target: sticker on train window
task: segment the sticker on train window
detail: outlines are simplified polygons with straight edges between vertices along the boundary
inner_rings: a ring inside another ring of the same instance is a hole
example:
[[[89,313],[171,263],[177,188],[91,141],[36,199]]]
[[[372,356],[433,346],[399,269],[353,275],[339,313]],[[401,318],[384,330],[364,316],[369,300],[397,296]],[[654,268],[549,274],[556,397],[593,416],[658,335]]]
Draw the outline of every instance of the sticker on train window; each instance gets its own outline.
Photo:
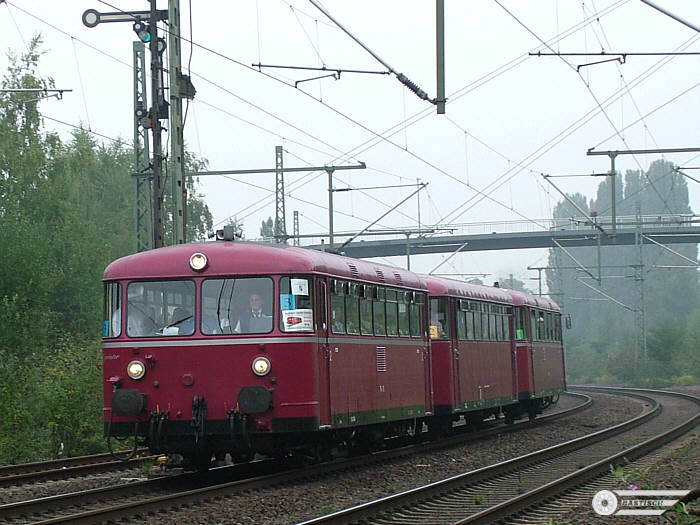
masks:
[[[284,311],[287,310],[295,310],[295,299],[294,295],[290,294],[280,294],[280,310]]]
[[[291,278],[290,281],[290,286],[292,294],[304,296],[308,296],[308,292],[309,288],[308,284],[308,280],[304,279],[299,279]]]
[[[283,310],[282,315],[283,327],[285,332],[292,332],[313,331],[313,313],[312,309],[295,309],[293,310]]]

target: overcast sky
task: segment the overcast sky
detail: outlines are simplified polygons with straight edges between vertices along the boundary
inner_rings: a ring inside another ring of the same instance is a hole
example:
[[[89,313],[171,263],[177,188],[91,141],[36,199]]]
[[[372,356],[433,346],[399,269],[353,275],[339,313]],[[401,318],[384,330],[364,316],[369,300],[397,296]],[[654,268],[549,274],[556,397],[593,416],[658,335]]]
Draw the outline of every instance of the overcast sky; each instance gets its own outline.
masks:
[[[285,146],[285,167],[367,163],[367,170],[336,172],[337,188],[430,183],[420,196],[420,224],[528,221],[537,230],[561,197],[539,174],[586,174],[608,170],[609,158],[586,156],[589,147],[599,150],[700,147],[700,56],[628,56],[623,65],[616,61],[578,68],[603,57],[530,57],[528,52],[700,52],[700,34],[637,0],[445,0],[447,114],[437,116],[434,106],[405,89],[394,76],[342,72],[341,77],[294,83],[320,74],[313,71],[251,68],[257,64],[383,71],[387,69],[306,0],[254,0],[193,2],[181,0],[182,34],[195,44],[183,43],[183,70],[190,70],[197,94],[188,109],[184,136],[189,150],[208,160],[210,170],[275,167],[275,145]],[[0,6],[0,40],[4,51],[21,52],[35,32],[43,35],[42,75],[54,77],[57,87],[74,91],[41,104],[42,114],[111,137],[133,140],[132,24],[102,24],[90,30],[81,23],[83,11],[147,10],[148,2],[136,0],[87,1],[9,0]],[[435,1],[324,1],[325,8],[387,65],[411,79],[432,98],[436,95],[435,64]],[[274,174],[202,178],[201,189],[218,224],[233,216],[243,221],[247,237],[257,237],[261,221],[274,214]],[[327,180],[324,172],[286,176],[288,232],[292,231],[292,212],[298,209],[302,234],[327,231]],[[511,273],[535,289],[527,265],[545,266],[546,249],[482,254],[460,254],[441,267],[444,272],[485,273],[487,283]],[[410,194],[415,187],[335,193],[335,230],[359,230]],[[379,223],[388,228],[417,226],[418,203],[415,197]],[[654,0],[658,4],[695,25],[700,25],[700,1]],[[557,178],[561,190],[593,197],[599,178]],[[645,169],[659,155],[618,156],[617,170]],[[444,256],[423,256],[412,259],[412,269],[429,272]],[[681,166],[700,166],[698,154],[672,154],[666,158]],[[700,208],[699,184],[688,180],[693,210]],[[71,128],[48,119],[46,125],[68,138]],[[482,231],[503,231],[503,227],[486,226]],[[394,258],[392,263],[405,265],[405,258]],[[5,52],[0,64],[6,70]]]

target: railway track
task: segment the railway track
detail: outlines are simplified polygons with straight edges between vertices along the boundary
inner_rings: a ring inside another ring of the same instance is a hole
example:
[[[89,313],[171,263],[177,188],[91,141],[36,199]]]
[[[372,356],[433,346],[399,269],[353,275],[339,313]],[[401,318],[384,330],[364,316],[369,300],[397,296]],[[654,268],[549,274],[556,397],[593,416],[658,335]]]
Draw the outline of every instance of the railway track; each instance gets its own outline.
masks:
[[[700,419],[700,399],[689,395],[648,390],[592,388],[588,390],[610,393],[615,392],[646,399],[649,406],[642,414],[624,423],[548,448],[395,495],[306,521],[302,525],[365,523],[370,524],[434,524],[439,523],[466,524],[512,523],[518,514],[539,506],[545,501],[560,497],[568,491],[609,472],[609,468],[645,455],[693,428]],[[537,523],[542,523],[541,514]]]
[[[153,460],[156,456],[148,456],[146,450],[141,450],[134,458],[128,461],[118,461],[109,453],[75,457],[48,461],[4,466],[0,467],[0,487],[42,481],[71,478],[92,473],[129,469],[144,462]]]
[[[295,468],[280,462],[259,462],[218,468],[206,473],[194,473],[89,490],[82,492],[18,502],[0,506],[0,523],[33,523],[37,524],[72,523],[96,523],[160,511],[209,500],[218,497],[283,484],[293,484],[304,479],[319,478],[334,472],[358,468],[421,452],[442,449],[506,432],[514,432],[525,427],[547,423],[573,414],[591,406],[591,397],[580,394],[570,394],[579,398],[581,403],[569,409],[556,411],[540,417],[534,422],[524,421],[508,426],[500,424],[481,431],[458,434],[438,441],[399,447],[370,455],[338,460],[322,464]]]

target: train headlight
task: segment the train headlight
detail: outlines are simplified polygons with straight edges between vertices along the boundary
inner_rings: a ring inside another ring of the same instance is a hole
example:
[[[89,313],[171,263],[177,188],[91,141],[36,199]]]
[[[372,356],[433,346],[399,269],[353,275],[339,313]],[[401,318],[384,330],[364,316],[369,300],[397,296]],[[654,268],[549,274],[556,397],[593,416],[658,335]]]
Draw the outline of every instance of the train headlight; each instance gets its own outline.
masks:
[[[255,374],[261,377],[266,375],[270,372],[271,364],[269,360],[265,357],[256,357],[253,361],[252,365],[252,369]]]
[[[130,378],[136,380],[143,378],[146,372],[146,368],[144,363],[138,360],[133,360],[128,364],[127,369],[127,373]]]
[[[205,269],[207,265],[208,261],[206,255],[198,252],[191,255],[189,262],[192,269],[196,271],[201,271]]]

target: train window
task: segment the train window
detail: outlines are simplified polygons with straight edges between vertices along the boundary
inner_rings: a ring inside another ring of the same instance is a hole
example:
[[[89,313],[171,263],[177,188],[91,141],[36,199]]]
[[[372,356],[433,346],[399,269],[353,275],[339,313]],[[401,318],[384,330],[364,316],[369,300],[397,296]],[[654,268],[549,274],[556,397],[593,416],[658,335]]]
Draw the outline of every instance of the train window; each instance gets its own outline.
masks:
[[[410,336],[409,306],[405,301],[404,301],[398,303],[398,327],[400,336]]]
[[[385,303],[386,309],[386,327],[387,335],[392,336],[398,336],[398,305],[395,299],[396,295],[394,290],[393,297],[395,298],[392,300],[389,299],[391,290],[387,290],[387,302]]]
[[[467,311],[465,313],[465,317],[466,339],[469,340],[475,340],[474,323],[474,311]]]
[[[104,306],[103,329],[103,337],[106,338],[118,337],[121,333],[122,310],[121,307],[121,292],[122,288],[120,283],[113,282],[104,284]]]
[[[497,340],[496,317],[498,317],[494,314],[489,314],[488,316],[489,322],[489,326],[488,339],[492,341],[496,341]]]
[[[495,327],[495,340],[498,341],[502,341],[503,339],[502,316],[500,315],[491,316],[494,321]]]
[[[456,314],[457,318],[457,333],[458,339],[463,340],[467,340],[466,321],[466,314],[468,313],[461,310],[457,310]]]
[[[262,333],[270,333],[273,328],[273,282],[271,278],[241,278],[207,279],[202,284],[202,307],[201,332],[206,335]],[[306,303],[310,306],[310,298],[306,297]]]
[[[126,307],[127,323],[127,335],[131,337],[143,337],[189,335],[194,334],[194,319],[195,285],[193,281],[171,281],[131,282],[127,287],[127,303]]]
[[[331,329],[333,333],[340,334],[345,334],[345,310],[344,295],[339,295],[334,292],[331,296],[330,305],[331,303]],[[342,288],[340,288],[341,292]]]
[[[506,316],[502,316],[503,329],[503,333],[504,339],[502,340],[509,341],[510,341],[511,337],[509,319],[509,315],[504,315]]]
[[[409,305],[410,313],[410,329],[411,337],[421,337],[423,332],[421,322],[421,309],[420,305],[413,303]]]
[[[373,324],[372,320],[373,316],[372,309],[372,300],[368,297],[371,297],[371,293],[367,298],[360,298],[360,311],[361,333],[364,335],[373,335]],[[365,287],[368,292],[372,292],[369,287]]]
[[[346,330],[348,334],[359,334],[360,321],[359,312],[359,298],[352,295],[347,295],[345,298]]]
[[[279,285],[279,321],[281,330],[285,332],[314,332],[313,313],[313,307],[312,300],[313,296],[312,281],[310,277],[302,276],[293,276],[289,277],[285,276],[280,278]]]
[[[516,308],[515,313],[515,318],[514,318],[516,334],[516,339],[521,340],[527,339],[526,338],[527,314],[527,310],[524,308]]]
[[[474,311],[472,312],[474,328],[473,337],[474,340],[480,340],[482,337],[481,316],[481,312]]]
[[[554,318],[554,314],[548,312],[547,317],[549,328],[549,339],[553,341],[554,340],[556,340],[555,331]]]
[[[449,304],[447,298],[438,298],[434,299],[430,299],[430,339],[440,339],[449,338],[450,334],[449,319]]]
[[[383,300],[379,299],[374,301],[373,302],[373,309],[374,327],[374,331],[375,335],[379,335],[386,336],[386,319],[385,304]],[[379,295],[382,296],[384,295],[382,288],[379,288]]]
[[[555,323],[556,329],[556,340],[558,341],[562,341],[562,329],[561,316],[560,314],[556,314],[556,325]]]

